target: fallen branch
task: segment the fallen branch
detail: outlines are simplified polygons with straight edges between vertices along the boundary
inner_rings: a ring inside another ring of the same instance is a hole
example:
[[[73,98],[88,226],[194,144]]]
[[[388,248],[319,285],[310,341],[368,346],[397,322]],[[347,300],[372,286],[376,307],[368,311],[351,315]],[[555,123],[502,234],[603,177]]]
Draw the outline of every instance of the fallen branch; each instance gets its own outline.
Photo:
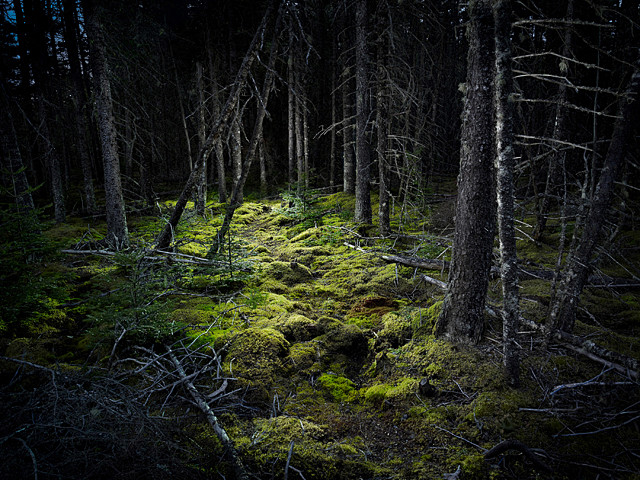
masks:
[[[408,257],[397,255],[382,255],[381,258],[386,261],[392,263],[398,263],[410,267],[431,270],[435,270],[448,269],[450,262],[445,260],[433,259],[427,259],[416,257]]]
[[[435,285],[439,287],[444,290],[446,290],[447,286],[447,284],[443,281],[430,277],[426,275],[422,275],[422,279],[428,283]]]
[[[223,445],[229,452],[237,480],[248,480],[248,475],[228,434],[220,424],[215,414],[203,396],[197,389],[186,374],[182,365],[171,349],[167,346],[168,355],[182,381],[196,404],[206,417],[208,422],[216,434]]]
[[[168,260],[176,263],[189,264],[203,266],[213,266],[228,267],[230,263],[221,261],[211,260],[205,258],[188,255],[175,252],[170,252],[163,250],[157,250],[154,252],[162,255],[145,255],[143,259],[151,261],[164,261]],[[113,257],[120,252],[118,252],[107,250],[83,250],[67,249],[60,252],[62,253],[76,255],[84,254]],[[238,270],[249,271],[246,267],[236,266]]]
[[[522,453],[539,469],[548,472],[552,472],[551,468],[539,459],[537,454],[524,444],[516,440],[504,440],[489,450],[484,453],[485,459],[489,459],[494,458],[503,453],[509,450],[516,450]]]

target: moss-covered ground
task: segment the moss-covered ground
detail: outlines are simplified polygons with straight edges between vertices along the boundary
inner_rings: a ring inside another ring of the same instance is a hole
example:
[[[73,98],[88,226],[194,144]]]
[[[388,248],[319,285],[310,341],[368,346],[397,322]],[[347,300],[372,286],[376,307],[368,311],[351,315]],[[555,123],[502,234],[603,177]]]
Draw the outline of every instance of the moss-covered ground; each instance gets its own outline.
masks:
[[[457,472],[460,479],[638,478],[637,467],[640,463],[639,385],[560,345],[546,346],[537,332],[520,332],[522,386],[514,390],[503,380],[499,321],[487,317],[486,339],[477,347],[454,345],[433,337],[432,330],[444,292],[420,280],[422,272],[446,282],[446,271],[420,272],[383,261],[379,255],[388,252],[447,259],[449,252],[446,213],[434,207],[413,219],[393,217],[402,234],[382,239],[374,228],[351,223],[354,197],[336,193],[302,206],[280,201],[247,202],[235,214],[231,236],[225,250],[208,266],[176,261],[205,256],[224,212],[224,205],[212,204],[203,220],[188,209],[175,235],[175,257],[150,259],[154,255],[144,249],[164,222],[150,216],[129,219],[135,247],[129,253],[114,257],[83,254],[59,254],[37,274],[49,284],[47,306],[34,312],[21,328],[5,333],[1,346],[3,355],[49,368],[108,369],[122,372],[119,362],[186,337],[194,348],[205,346],[218,361],[213,379],[228,378],[230,394],[213,405],[252,479],[436,479]],[[640,356],[640,299],[636,291],[586,290],[576,332],[625,355]],[[176,419],[181,453],[195,478],[230,478],[222,446],[202,417],[192,413],[185,424],[185,414],[163,404],[169,389],[147,397],[153,415]],[[60,249],[80,242],[100,238],[105,226],[72,219],[68,224],[49,227],[45,235]],[[550,282],[532,278],[521,283],[523,313],[530,319],[544,322]],[[553,239],[535,245],[525,237],[518,241],[524,261],[552,267],[555,260]],[[531,449],[550,470],[535,465],[521,450],[510,450],[486,460],[484,453],[504,440],[518,440]],[[14,363],[2,362],[3,395],[13,394]],[[0,446],[25,426],[7,421],[0,435]],[[154,379],[131,377],[131,388],[150,388]],[[220,384],[199,378],[199,387],[209,394]],[[491,282],[490,301],[500,303],[498,280]],[[78,415],[99,415],[92,410]]]

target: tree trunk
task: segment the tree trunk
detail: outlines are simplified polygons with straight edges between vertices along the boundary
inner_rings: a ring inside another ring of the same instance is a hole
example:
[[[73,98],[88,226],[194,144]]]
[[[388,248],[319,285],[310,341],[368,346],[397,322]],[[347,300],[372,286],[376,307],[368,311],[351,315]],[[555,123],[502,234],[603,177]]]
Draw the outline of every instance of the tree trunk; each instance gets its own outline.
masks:
[[[337,69],[337,42],[334,35],[334,38],[332,44],[331,81],[331,125],[332,127],[330,131],[330,161],[329,184],[331,188],[329,191],[334,192],[333,188],[336,184],[336,124],[337,118],[336,101],[337,103],[336,95],[337,81],[336,83]]]
[[[474,344],[480,340],[483,330],[483,316],[491,263],[494,228],[495,197],[494,180],[494,133],[493,91],[494,69],[493,55],[486,53],[494,51],[494,36],[492,12],[489,0],[470,1],[470,20],[468,28],[469,45],[465,107],[461,137],[460,168],[458,179],[458,197],[456,209],[454,241],[448,287],[441,314],[436,325],[436,335],[458,342]]]
[[[86,211],[91,213],[97,211],[92,173],[89,143],[86,129],[87,119],[86,113],[87,99],[79,58],[79,52],[76,34],[76,2],[72,0],[64,0],[64,35],[68,56],[70,70],[75,98],[75,126],[77,134],[76,146],[81,165],[83,177],[83,185],[86,205],[85,206]]]
[[[203,79],[203,70],[201,62],[196,62],[196,87],[198,99],[198,131],[199,147],[201,148],[204,144],[206,137],[205,110],[206,112]],[[198,215],[204,216],[207,192],[207,164],[203,163],[201,175],[196,187],[196,211]]]
[[[104,169],[107,232],[106,239],[107,243],[114,248],[118,249],[128,246],[129,238],[121,182],[116,133],[114,123],[111,90],[102,27],[97,17],[98,13],[92,0],[85,0],[85,13],[87,33],[89,37],[91,65],[94,85],[94,93],[97,115],[97,120],[102,149]]]
[[[260,178],[260,189],[262,197],[266,196],[268,190],[267,181],[266,161],[265,142],[263,136],[259,141],[258,149],[259,156]]]
[[[496,121],[496,166],[498,231],[500,244],[501,274],[503,297],[503,343],[505,374],[509,383],[513,386],[519,386],[519,353],[516,338],[519,321],[519,303],[518,270],[514,221],[514,157],[513,134],[513,105],[510,99],[513,89],[511,41],[511,0],[499,0],[493,4],[495,24],[495,56],[496,68],[495,95]]]
[[[288,98],[288,174],[289,188],[293,187],[295,180],[296,163],[295,124],[295,98],[294,85],[295,81],[294,70],[294,63],[293,46],[294,42],[293,31],[293,27],[289,26],[289,54],[287,68]]]
[[[300,75],[297,56],[293,61],[294,69],[295,101],[295,107],[294,112],[295,118],[294,122],[295,126],[295,143],[297,170],[297,185],[296,190],[299,196],[301,193],[305,176],[304,173],[304,157],[302,109],[304,108],[303,101]]]
[[[366,131],[369,114],[368,89],[368,57],[366,32],[367,34],[367,0],[357,0],[356,7],[356,162],[355,213],[354,217],[355,221],[370,224],[372,220],[372,214],[370,192],[370,171],[371,155],[369,142]]]
[[[267,108],[269,97],[273,87],[274,79],[274,71],[277,54],[278,44],[277,40],[284,4],[281,4],[275,24],[274,35],[272,39],[267,70],[265,76],[261,93],[261,97],[258,101],[258,109],[254,126],[241,176],[238,182],[234,185],[230,200],[226,210],[222,225],[218,231],[216,237],[208,255],[210,257],[218,253],[230,228],[231,222],[236,209],[242,204],[242,191],[247,180],[252,163],[256,155],[259,143],[263,140],[263,123],[267,112]]]
[[[35,96],[39,121],[39,136],[42,141],[45,163],[48,173],[54,209],[54,218],[57,223],[65,222],[66,217],[62,171],[59,155],[54,145],[46,106],[47,102],[45,98],[50,80],[48,76],[48,70],[49,60],[43,4],[39,1],[30,0],[24,2],[24,10],[26,23],[31,29],[28,36],[33,77],[35,81]]]
[[[11,113],[9,99],[6,93],[4,83],[4,79],[0,79],[3,83],[0,83],[0,95],[2,108],[3,112],[0,116],[0,157],[2,161],[1,167],[6,172],[4,176],[12,183],[6,186],[7,190],[11,189],[19,210],[25,212],[29,212],[34,211],[34,204],[26,172],[20,152],[15,127]]]
[[[352,116],[352,108],[349,97],[350,73],[349,69],[345,64],[343,72],[342,101],[342,108],[343,124],[342,128],[343,142],[343,192],[351,194],[355,193],[355,168],[353,146],[354,146]]]
[[[386,70],[385,59],[387,47],[386,42],[379,40],[378,47],[377,72],[377,95],[376,118],[377,140],[377,153],[379,177],[379,209],[378,213],[380,234],[384,236],[390,235],[390,207],[389,202],[390,198],[388,184],[388,168],[386,159],[388,139],[388,117],[389,113],[388,102],[389,102],[386,90]]]
[[[635,124],[638,120],[640,87],[640,71],[634,70],[626,94],[621,100],[620,112],[614,128],[613,136],[610,144],[588,214],[585,220],[584,227],[576,248],[570,252],[566,264],[555,301],[551,307],[549,318],[550,327],[552,331],[560,330],[571,333],[575,322],[575,315],[578,302],[590,270],[591,258],[599,240],[614,193],[615,184],[627,153],[627,146],[632,138]]]

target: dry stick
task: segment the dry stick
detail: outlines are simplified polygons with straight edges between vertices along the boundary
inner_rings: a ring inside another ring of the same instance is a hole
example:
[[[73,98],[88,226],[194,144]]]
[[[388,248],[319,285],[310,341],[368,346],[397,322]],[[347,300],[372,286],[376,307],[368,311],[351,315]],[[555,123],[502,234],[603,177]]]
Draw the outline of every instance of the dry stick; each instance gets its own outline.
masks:
[[[284,478],[284,480],[288,480],[288,472],[290,467],[290,463],[293,452],[294,447],[294,443],[293,439],[290,443],[290,447],[289,449],[285,467]]]
[[[222,443],[229,452],[236,477],[241,480],[248,480],[249,478],[244,467],[232,442],[227,433],[220,424],[216,416],[209,405],[194,385],[186,374],[180,362],[171,349],[167,346],[168,355],[174,366],[179,376],[183,381],[188,391],[198,407],[205,415],[208,422]]]

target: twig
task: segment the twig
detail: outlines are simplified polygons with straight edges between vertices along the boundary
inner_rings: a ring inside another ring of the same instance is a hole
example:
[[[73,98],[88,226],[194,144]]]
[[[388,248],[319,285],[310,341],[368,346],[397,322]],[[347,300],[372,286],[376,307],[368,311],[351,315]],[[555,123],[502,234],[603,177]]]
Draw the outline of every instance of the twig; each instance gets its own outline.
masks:
[[[284,478],[284,480],[288,480],[288,472],[290,467],[290,463],[293,452],[294,447],[294,443],[293,439],[290,443],[290,447],[289,449],[285,467]]]

